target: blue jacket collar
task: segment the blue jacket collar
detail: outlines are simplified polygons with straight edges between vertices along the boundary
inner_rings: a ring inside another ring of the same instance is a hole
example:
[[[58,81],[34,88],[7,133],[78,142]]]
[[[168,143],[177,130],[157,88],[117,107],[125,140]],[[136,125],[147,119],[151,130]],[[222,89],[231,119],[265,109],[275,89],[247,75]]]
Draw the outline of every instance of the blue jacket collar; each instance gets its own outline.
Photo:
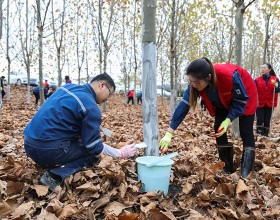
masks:
[[[88,90],[91,94],[96,101],[96,94],[94,90],[90,84],[88,83],[84,84],[84,85]]]

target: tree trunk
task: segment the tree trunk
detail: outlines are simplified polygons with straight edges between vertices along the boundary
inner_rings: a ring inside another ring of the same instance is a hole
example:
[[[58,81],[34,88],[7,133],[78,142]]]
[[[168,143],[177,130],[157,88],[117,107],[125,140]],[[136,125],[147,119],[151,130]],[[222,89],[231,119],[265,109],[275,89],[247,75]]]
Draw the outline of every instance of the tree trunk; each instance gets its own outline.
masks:
[[[43,78],[43,43],[42,45],[43,38],[43,26],[41,18],[41,2],[40,0],[36,0],[37,8],[37,19],[38,37],[38,42],[39,48],[38,46],[39,52],[39,78],[40,92],[39,90],[40,96],[40,104],[41,106],[44,102],[45,101],[44,96]]]
[[[142,106],[143,118],[144,140],[148,147],[145,150],[145,155],[152,155],[159,156],[158,141],[159,134],[158,127],[158,111],[157,106],[156,77],[156,30],[155,26],[156,4],[156,0],[142,0],[143,14],[143,25],[142,48],[142,68],[143,102]]]
[[[0,39],[2,39],[2,35],[3,31],[2,33],[3,27],[3,4],[4,0],[0,0]]]
[[[175,16],[176,4],[175,0],[173,0],[172,3],[171,23],[171,30],[170,49],[170,87],[171,91],[170,102],[170,112],[171,116],[172,116],[175,110],[175,99],[174,78],[174,72],[175,54]]]
[[[7,95],[6,99],[9,100],[10,100],[10,80],[11,64],[11,60],[9,54],[9,33],[10,29],[9,24],[9,17],[10,15],[9,10],[10,4],[10,0],[7,0],[7,23],[6,30],[7,28],[6,43],[6,57],[8,64],[8,78],[7,91]]]
[[[263,64],[269,61],[267,59],[266,60],[268,47],[269,33],[269,26],[271,14],[267,14],[269,15],[266,15],[265,26],[265,40],[264,45],[263,60]]]

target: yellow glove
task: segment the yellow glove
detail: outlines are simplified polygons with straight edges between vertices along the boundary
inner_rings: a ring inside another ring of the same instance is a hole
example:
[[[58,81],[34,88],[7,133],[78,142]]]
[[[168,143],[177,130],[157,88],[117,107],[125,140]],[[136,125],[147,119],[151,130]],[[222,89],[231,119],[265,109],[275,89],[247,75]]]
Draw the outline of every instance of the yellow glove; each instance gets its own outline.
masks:
[[[227,130],[229,125],[230,125],[231,122],[229,118],[226,118],[221,124],[218,129],[218,133],[214,134],[214,138],[215,136],[216,138],[221,136],[225,133],[226,133]]]
[[[278,88],[278,82],[276,80],[272,79],[271,81],[273,85],[274,84],[275,87]]]
[[[159,148],[161,152],[165,152],[168,148],[169,144],[170,146],[171,140],[171,139],[173,136],[170,132],[166,132],[165,136],[162,138],[159,144],[160,144]]]

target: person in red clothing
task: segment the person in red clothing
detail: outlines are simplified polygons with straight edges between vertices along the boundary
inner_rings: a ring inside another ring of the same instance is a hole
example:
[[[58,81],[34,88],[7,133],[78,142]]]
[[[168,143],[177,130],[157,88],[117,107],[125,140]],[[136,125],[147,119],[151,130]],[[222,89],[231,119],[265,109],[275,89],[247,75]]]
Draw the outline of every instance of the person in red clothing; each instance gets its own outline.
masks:
[[[225,164],[223,169],[223,173],[234,173],[233,158],[233,145],[228,141],[226,132],[230,124],[234,119],[239,118],[239,125],[240,133],[243,143],[243,150],[241,162],[241,177],[246,178],[253,169],[255,158],[255,144],[253,128],[254,118],[257,106],[257,90],[254,81],[248,72],[243,68],[230,63],[212,64],[210,60],[205,58],[195,60],[190,63],[186,70],[186,74],[190,83],[174,113],[168,130],[159,143],[161,151],[166,151],[170,143],[174,132],[186,116],[190,109],[195,109],[200,97],[202,97],[206,108],[209,112],[211,116],[215,117],[214,128],[215,132],[214,136],[216,140],[219,157]]]
[[[255,79],[256,87],[257,85],[258,99],[258,104],[256,113],[257,119],[257,134],[265,136],[268,136],[270,128],[270,124],[272,112],[273,108],[277,107],[278,98],[278,94],[280,90],[279,85],[279,80],[276,76],[275,72],[270,64],[266,63],[266,64],[262,65],[262,76],[259,77]]]
[[[72,82],[69,76],[67,74],[65,77],[65,83],[67,84],[71,84]]]
[[[132,89],[130,89],[127,96],[128,96],[127,104],[129,104],[130,100],[132,101],[132,105],[134,105],[134,90]]]
[[[46,81],[43,83],[43,85],[46,89],[48,93],[49,90],[49,85],[48,80],[44,80]]]

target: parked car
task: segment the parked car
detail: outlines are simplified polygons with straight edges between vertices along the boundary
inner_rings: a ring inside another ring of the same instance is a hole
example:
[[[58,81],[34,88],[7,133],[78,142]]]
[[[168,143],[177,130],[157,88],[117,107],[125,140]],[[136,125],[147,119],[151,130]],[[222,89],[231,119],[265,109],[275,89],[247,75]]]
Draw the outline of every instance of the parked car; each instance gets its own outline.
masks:
[[[14,84],[21,85],[23,80],[23,77],[27,76],[25,75],[24,74],[20,72],[16,72],[12,71],[11,73],[10,71],[10,84]],[[7,74],[5,75],[6,74],[2,75],[5,76],[4,83],[6,86],[8,82],[8,76]]]
[[[162,93],[162,89],[157,89],[157,94],[158,96],[162,96],[162,94],[163,92],[163,96],[168,97],[170,97],[171,93],[165,90],[164,89]]]
[[[57,90],[58,85],[57,84],[55,81],[48,81],[49,85],[49,89],[50,88]]]
[[[30,77],[30,86],[35,86],[39,85],[39,80],[35,77]],[[22,80],[22,84],[27,85],[28,83],[28,81],[27,77],[23,77]]]

